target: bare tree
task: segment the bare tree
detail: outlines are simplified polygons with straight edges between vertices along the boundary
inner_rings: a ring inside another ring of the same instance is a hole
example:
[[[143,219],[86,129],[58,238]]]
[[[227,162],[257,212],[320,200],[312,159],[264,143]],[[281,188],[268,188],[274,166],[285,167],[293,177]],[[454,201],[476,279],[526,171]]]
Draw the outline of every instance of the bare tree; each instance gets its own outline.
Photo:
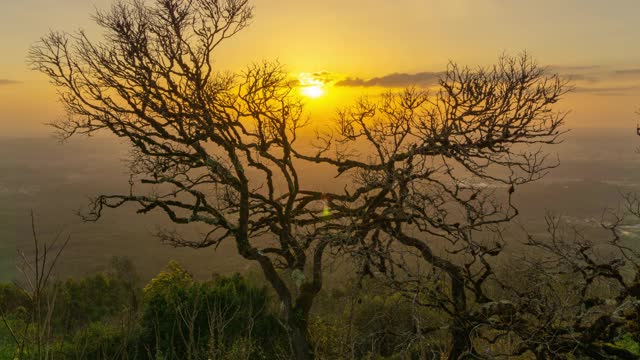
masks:
[[[97,13],[95,20],[105,31],[104,42],[94,42],[82,31],[75,34],[52,32],[31,50],[30,57],[33,67],[47,75],[58,89],[69,116],[55,125],[63,138],[105,130],[130,142],[132,149],[130,192],[96,197],[85,219],[91,221],[99,219],[104,209],[136,204],[140,213],[161,210],[176,224],[202,223],[210,229],[202,238],[190,239],[168,230],[157,235],[168,244],[198,248],[217,246],[225,240],[234,241],[241,256],[257,263],[280,299],[295,359],[313,358],[306,325],[313,300],[321,288],[323,255],[330,245],[357,255],[363,265],[363,272],[377,272],[422,304],[437,308],[450,316],[451,359],[478,353],[473,344],[473,334],[478,325],[477,306],[496,303],[484,288],[494,272],[490,259],[503,252],[502,238],[479,239],[480,231],[512,220],[518,213],[511,200],[516,187],[538,179],[556,164],[534,145],[556,143],[565,114],[552,107],[570,88],[556,75],[548,75],[527,56],[501,58],[496,66],[474,70],[451,64],[440,81],[440,89],[432,94],[415,88],[382,97],[380,101],[363,100],[339,113],[336,132],[319,138],[321,146],[316,154],[305,154],[296,148],[296,132],[304,125],[301,101],[294,96],[286,72],[277,64],[264,63],[250,66],[241,74],[220,73],[212,66],[218,46],[246,26],[253,15],[247,0],[154,0],[151,5],[135,0],[116,3],[109,11]],[[340,176],[355,180],[343,192],[325,193],[300,185],[297,160],[333,166]],[[448,289],[424,288],[424,282],[443,285]]]
[[[513,335],[517,341],[512,354],[532,353],[538,359],[584,357],[598,359],[634,359],[638,356],[630,350],[614,345],[615,340],[625,334],[638,340],[640,336],[639,322],[640,306],[640,252],[628,244],[622,236],[625,223],[639,219],[638,198],[629,194],[626,198],[627,215],[611,211],[607,211],[600,226],[611,235],[593,239],[586,235],[578,227],[567,224],[562,218],[550,215],[546,217],[547,231],[545,236],[527,235],[528,255],[518,257],[518,264],[512,264],[510,274],[503,273],[497,276],[504,304],[511,315],[496,317],[491,325],[495,336]]]
[[[16,347],[14,355],[16,359],[34,358],[40,360],[46,360],[51,358],[52,324],[52,317],[55,309],[58,286],[53,281],[54,269],[62,253],[70,240],[70,236],[62,241],[60,233],[49,243],[40,241],[36,231],[35,216],[31,211],[31,224],[33,244],[32,254],[28,254],[22,250],[18,250],[19,262],[18,269],[22,275],[22,279],[15,282],[17,289],[27,296],[29,303],[29,309],[24,324],[21,329],[11,324],[4,310],[0,308],[0,318],[8,331]]]
[[[473,331],[479,323],[474,310],[478,305],[496,302],[486,293],[485,284],[494,272],[490,259],[500,254],[504,248],[499,225],[510,221],[519,213],[511,198],[517,186],[539,179],[558,163],[545,154],[539,144],[555,144],[562,133],[561,127],[566,113],[555,110],[553,106],[570,88],[558,75],[548,75],[527,54],[517,57],[502,56],[494,67],[471,69],[451,64],[440,80],[439,89],[432,93],[415,88],[385,95],[378,100],[363,99],[353,106],[339,112],[334,131],[318,136],[318,153],[296,155],[302,159],[334,166],[341,177],[350,177],[353,183],[342,192],[326,195],[334,225],[342,227],[344,247],[361,259],[364,273],[375,273],[384,276],[392,286],[407,292],[409,296],[448,315],[451,321],[446,325],[451,335],[450,360],[478,354],[473,345]],[[497,236],[480,238],[478,234],[491,228]],[[440,329],[427,326],[421,333]]]
[[[162,240],[175,246],[202,248],[220,245],[224,240],[234,241],[241,257],[256,262],[279,297],[296,359],[312,358],[307,331],[307,321],[312,302],[322,283],[322,257],[331,237],[321,235],[325,226],[315,214],[316,197],[302,194],[293,158],[293,148],[298,128],[303,125],[301,101],[292,94],[290,81],[280,65],[267,63],[251,65],[241,74],[220,73],[214,66],[216,51],[221,44],[247,26],[253,14],[247,0],[157,0],[150,2],[132,0],[116,2],[108,11],[98,12],[94,19],[105,32],[102,41],[92,41],[83,30],[74,34],[51,32],[30,50],[30,60],[35,69],[45,74],[58,89],[68,114],[65,120],[54,124],[63,138],[106,130],[132,144],[130,193],[97,196],[85,218],[88,222],[98,220],[105,208],[117,208],[126,204],[137,204],[139,213],[161,210],[176,224],[202,223],[210,228],[204,238],[190,239],[168,230],[159,234]],[[284,277],[288,273],[298,280],[292,288]]]

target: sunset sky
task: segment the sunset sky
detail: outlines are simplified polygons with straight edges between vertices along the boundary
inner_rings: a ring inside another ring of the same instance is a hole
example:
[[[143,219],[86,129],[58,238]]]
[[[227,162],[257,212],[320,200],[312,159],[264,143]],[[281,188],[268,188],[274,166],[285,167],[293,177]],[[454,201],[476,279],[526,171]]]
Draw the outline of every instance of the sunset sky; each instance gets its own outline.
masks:
[[[322,73],[322,80],[328,83],[322,96],[309,100],[310,109],[320,116],[327,116],[338,105],[359,94],[374,94],[408,85],[433,86],[434,74],[444,69],[449,60],[469,66],[490,65],[501,53],[514,54],[526,49],[540,64],[573,78],[577,90],[560,105],[571,111],[569,127],[635,127],[637,116],[633,113],[640,105],[640,31],[638,27],[639,0],[549,0],[527,1],[493,0],[335,0],[313,1],[289,0],[255,0],[255,17],[250,27],[226,43],[216,60],[221,69],[237,70],[253,61],[278,59],[296,76],[301,73]],[[49,30],[73,31],[79,28],[86,29],[96,40],[99,34],[90,17],[95,8],[106,8],[113,0],[22,0],[2,2],[0,14],[0,30],[2,34],[0,65],[0,136],[47,135],[51,130],[41,124],[62,117],[61,107],[55,101],[55,90],[41,74],[29,70],[25,58],[28,48]]]

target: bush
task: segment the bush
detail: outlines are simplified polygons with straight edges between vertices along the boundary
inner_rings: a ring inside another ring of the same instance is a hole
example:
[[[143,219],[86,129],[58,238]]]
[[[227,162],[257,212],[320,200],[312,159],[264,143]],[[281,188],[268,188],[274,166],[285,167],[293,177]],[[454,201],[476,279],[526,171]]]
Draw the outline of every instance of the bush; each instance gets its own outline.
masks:
[[[142,358],[144,354],[140,338],[141,332],[139,328],[135,327],[131,329],[121,326],[110,324],[103,322],[94,322],[76,332],[72,339],[68,341],[60,341],[54,347],[53,358],[74,359],[96,359],[94,360],[131,359]]]
[[[315,306],[315,312],[311,320],[310,328],[318,359],[354,358],[359,359],[438,359],[447,340],[447,335],[441,331],[433,331],[421,334],[416,327],[433,328],[443,321],[442,315],[434,311],[415,305],[401,294],[386,288],[375,279],[362,282],[362,287],[352,288],[335,288],[324,292]]]
[[[75,280],[70,279],[60,284],[56,300],[56,310],[54,314],[53,327],[55,333],[72,333],[88,325],[115,315],[121,312],[129,306],[125,285],[120,280],[104,274],[99,274]]]
[[[28,295],[13,283],[0,283],[0,308],[3,312],[8,313],[15,311],[18,307],[28,307],[30,303]]]
[[[627,350],[640,358],[640,344],[629,332],[620,337],[615,343],[615,345],[623,349]]]
[[[237,274],[231,277],[221,277],[207,282],[198,282],[183,268],[175,262],[171,262],[166,269],[153,279],[144,289],[142,323],[144,334],[143,338],[152,353],[161,352],[169,358],[187,359],[222,355],[242,338],[251,338],[259,348],[269,351],[283,339],[284,333],[276,319],[267,311],[268,299],[266,289],[251,285]],[[258,358],[258,351],[252,351],[253,358]]]

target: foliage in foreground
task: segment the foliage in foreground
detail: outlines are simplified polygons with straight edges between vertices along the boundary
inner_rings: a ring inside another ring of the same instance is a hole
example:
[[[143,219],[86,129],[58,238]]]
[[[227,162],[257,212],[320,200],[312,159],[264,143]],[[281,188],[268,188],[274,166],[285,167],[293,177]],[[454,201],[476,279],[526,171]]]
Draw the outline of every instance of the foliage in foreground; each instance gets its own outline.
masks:
[[[144,287],[132,286],[123,274],[113,273],[97,274],[76,280],[72,279],[52,285],[47,291],[56,291],[55,311],[50,326],[52,334],[44,353],[35,350],[36,327],[29,323],[29,313],[35,311],[20,286],[3,283],[0,288],[0,304],[5,324],[0,330],[0,359],[207,359],[254,359],[273,358],[281,346],[285,346],[282,328],[269,308],[269,298],[264,287],[252,284],[238,275],[217,278],[206,281],[197,281],[179,264],[172,262]],[[14,340],[9,329],[26,342],[24,347]]]
[[[0,359],[288,359],[288,344],[285,329],[279,321],[278,307],[267,288],[237,275],[198,281],[178,263],[172,262],[144,287],[138,282],[132,284],[130,279],[137,279],[130,265],[125,267],[128,271],[112,271],[57,283],[48,290],[58,288],[56,308],[51,324],[53,336],[48,344],[46,357],[38,356],[34,343],[27,341],[27,346],[21,350],[17,348],[5,326],[0,326]],[[365,279],[360,283],[338,286],[321,293],[311,318],[311,336],[316,357],[320,359],[441,359],[449,353],[449,342],[446,328],[447,316],[438,311],[421,306],[400,292],[385,287],[378,279]],[[26,329],[24,336],[33,340],[35,326],[26,326],[32,309],[25,294],[15,284],[1,284],[0,289],[0,304],[4,319],[16,330]],[[640,332],[630,324],[615,335],[610,343],[596,344],[608,349],[611,354],[634,354],[640,356]],[[487,345],[492,351],[508,350],[509,344],[505,341]],[[565,359],[582,359],[570,354]],[[115,263],[122,268],[123,261]],[[528,359],[529,354],[518,358]]]

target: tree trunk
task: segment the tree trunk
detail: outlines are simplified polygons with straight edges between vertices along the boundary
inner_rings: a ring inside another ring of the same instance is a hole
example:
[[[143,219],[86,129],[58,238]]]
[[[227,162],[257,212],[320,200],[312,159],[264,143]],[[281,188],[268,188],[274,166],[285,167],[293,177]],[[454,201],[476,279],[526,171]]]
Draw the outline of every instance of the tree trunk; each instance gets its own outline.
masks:
[[[451,328],[452,344],[452,348],[448,358],[450,360],[465,359],[465,354],[469,354],[472,349],[472,345],[469,338],[469,332],[464,322],[463,318],[466,311],[466,297],[463,279],[456,274],[450,274],[452,295],[452,298],[455,309],[455,315]]]
[[[315,358],[309,339],[307,323],[306,319],[299,319],[295,317],[300,315],[294,313],[288,322],[290,343],[291,345],[291,352],[294,360],[312,360]]]
[[[454,360],[463,359],[465,358],[464,354],[469,354],[471,347],[467,330],[463,326],[459,326],[456,324],[451,328],[452,344],[452,348],[449,355],[448,360]]]

